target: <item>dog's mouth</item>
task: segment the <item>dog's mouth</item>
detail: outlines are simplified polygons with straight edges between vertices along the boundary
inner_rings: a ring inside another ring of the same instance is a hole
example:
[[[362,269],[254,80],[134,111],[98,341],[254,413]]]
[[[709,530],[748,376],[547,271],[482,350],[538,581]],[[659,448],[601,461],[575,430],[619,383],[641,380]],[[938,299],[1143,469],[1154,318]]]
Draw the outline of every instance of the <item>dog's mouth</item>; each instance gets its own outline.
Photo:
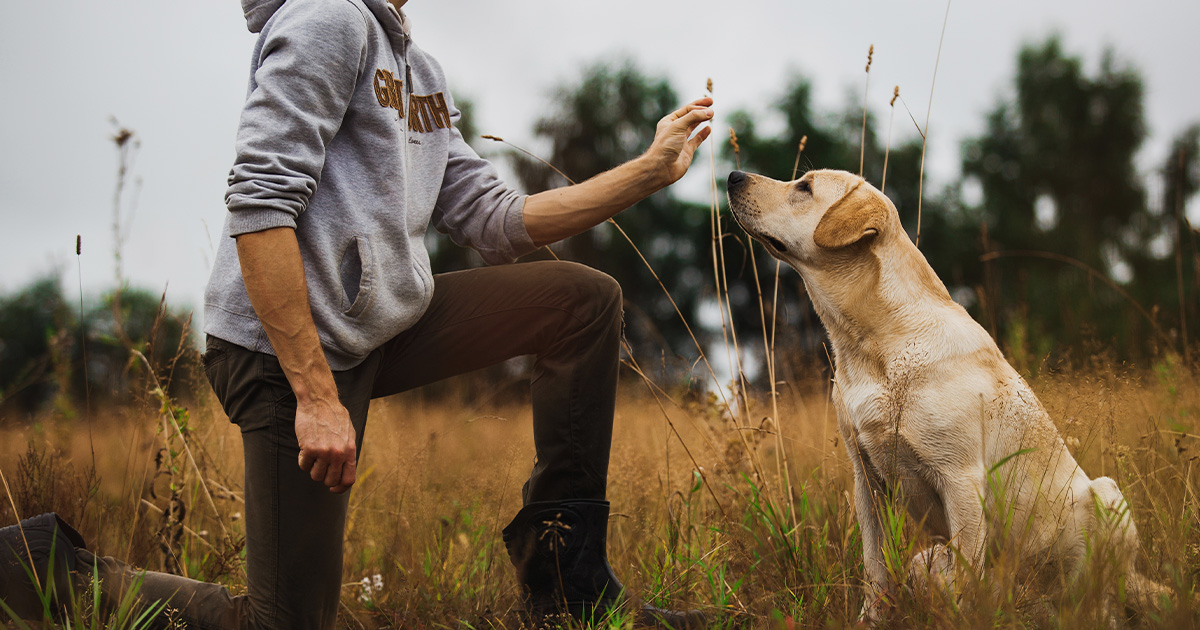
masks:
[[[749,228],[741,219],[737,210],[731,213],[735,220],[742,229],[755,238],[766,244],[780,254],[786,253],[788,249],[779,239]]]
[[[761,234],[757,237],[779,253],[787,253],[787,247],[778,239],[766,234]]]

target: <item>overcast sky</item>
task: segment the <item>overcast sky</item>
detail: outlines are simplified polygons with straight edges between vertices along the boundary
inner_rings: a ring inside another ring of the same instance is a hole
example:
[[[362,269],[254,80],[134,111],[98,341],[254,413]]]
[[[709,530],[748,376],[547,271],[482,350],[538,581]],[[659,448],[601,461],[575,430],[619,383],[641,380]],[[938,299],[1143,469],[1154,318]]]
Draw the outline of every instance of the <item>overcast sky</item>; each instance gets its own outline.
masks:
[[[142,142],[134,175],[142,181],[123,254],[126,273],[132,284],[158,291],[169,285],[169,297],[179,305],[199,306],[224,212],[223,195],[254,36],[247,32],[238,2],[231,0],[4,1],[0,9],[0,137],[4,142],[0,161],[0,292],[15,290],[37,274],[59,269],[72,295],[76,285],[75,235],[83,235],[82,278],[88,297],[113,285],[112,199],[117,165],[110,116],[136,131]],[[729,126],[721,117],[737,108],[765,112],[795,70],[814,79],[818,107],[832,109],[861,96],[866,50],[875,44],[869,103],[878,116],[885,117],[893,85],[898,85],[917,119],[924,122],[946,5],[942,2],[859,1],[855,2],[612,0],[588,3],[559,0],[412,0],[407,7],[417,42],[441,61],[455,93],[474,100],[480,130],[537,149],[530,130],[556,86],[576,80],[582,67],[613,55],[636,59],[647,73],[668,76],[682,100],[702,96],[707,78],[713,79],[718,113],[714,140],[726,141]],[[951,8],[933,100],[928,168],[936,185],[957,175],[958,140],[982,130],[983,116],[1009,88],[1019,45],[1059,31],[1069,54],[1083,55],[1091,73],[1107,45],[1144,75],[1150,137],[1138,162],[1146,172],[1163,161],[1170,139],[1199,117],[1200,1],[1022,0],[972,2],[959,0]],[[685,191],[703,190],[710,171],[706,154],[682,186]],[[915,132],[897,118],[897,137]]]

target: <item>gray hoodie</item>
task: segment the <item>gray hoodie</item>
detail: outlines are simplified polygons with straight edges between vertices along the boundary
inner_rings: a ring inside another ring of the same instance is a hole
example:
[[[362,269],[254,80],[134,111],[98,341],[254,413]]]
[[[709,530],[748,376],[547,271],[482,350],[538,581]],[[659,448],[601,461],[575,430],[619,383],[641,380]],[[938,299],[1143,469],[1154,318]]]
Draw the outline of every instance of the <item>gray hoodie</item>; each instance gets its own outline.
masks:
[[[311,310],[331,369],[342,370],[355,366],[374,349],[412,325],[428,307],[434,287],[423,236],[430,222],[460,245],[472,247],[490,264],[509,262],[535,248],[522,223],[525,197],[504,185],[493,166],[477,156],[454,126],[459,117],[439,65],[412,42],[405,20],[384,0],[241,0],[250,31],[261,33],[253,52],[248,98],[243,109],[226,199],[229,212],[222,232],[227,237],[283,226],[295,228],[307,278]],[[222,238],[205,298],[205,332],[255,351],[274,353],[247,295],[233,238]]]

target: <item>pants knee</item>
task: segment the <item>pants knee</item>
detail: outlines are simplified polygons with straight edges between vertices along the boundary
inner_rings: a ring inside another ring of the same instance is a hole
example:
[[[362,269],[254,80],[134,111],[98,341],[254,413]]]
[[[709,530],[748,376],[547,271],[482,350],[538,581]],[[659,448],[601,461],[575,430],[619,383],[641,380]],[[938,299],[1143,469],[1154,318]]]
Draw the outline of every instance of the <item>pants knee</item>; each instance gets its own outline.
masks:
[[[623,296],[620,284],[613,278],[605,273],[578,263],[562,263],[559,269],[560,288],[570,305],[570,309],[575,316],[588,323],[602,321],[619,323],[623,317]]]

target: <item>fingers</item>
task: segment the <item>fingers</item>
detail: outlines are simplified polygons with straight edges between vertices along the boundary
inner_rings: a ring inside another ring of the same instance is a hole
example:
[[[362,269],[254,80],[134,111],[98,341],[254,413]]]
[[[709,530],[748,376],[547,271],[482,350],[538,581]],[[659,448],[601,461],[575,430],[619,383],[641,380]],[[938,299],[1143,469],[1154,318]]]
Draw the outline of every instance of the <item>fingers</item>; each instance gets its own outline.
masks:
[[[321,480],[326,486],[332,488],[340,485],[344,463],[340,456],[335,456],[332,460],[325,474]]]
[[[297,409],[296,432],[299,447],[298,466],[314,481],[324,484],[334,493],[345,492],[356,481],[356,457],[355,430],[344,408],[339,405],[333,408],[327,407],[301,406]]]
[[[330,466],[330,462],[324,459],[318,458],[314,463],[309,473],[311,478],[315,481],[323,481],[326,477]]]
[[[712,119],[714,115],[714,111],[710,108],[702,107],[690,111],[678,119],[678,124],[686,127],[689,134],[699,125]]]
[[[308,472],[312,469],[316,461],[315,457],[311,452],[301,448],[298,459],[299,466],[303,471]]]
[[[689,150],[694,153],[703,142],[711,135],[712,130],[711,126],[702,129],[693,136],[687,143]]]
[[[352,457],[345,462],[342,468],[342,474],[339,482],[335,485],[330,485],[330,491],[339,494],[344,492],[350,488],[356,480],[356,466],[355,459]]]
[[[329,467],[322,481],[328,487],[332,490],[339,488],[348,488],[355,481],[355,462],[354,445],[350,444],[347,452],[339,452],[334,454]]]
[[[302,451],[300,455],[300,468],[309,473],[310,478],[327,486],[332,492],[339,493],[346,491],[356,480],[355,448],[352,442],[346,449],[332,449],[320,455],[313,455],[308,451]]]
[[[683,106],[666,116],[666,121],[673,121],[686,115],[693,111],[710,107],[714,102],[711,97],[703,97]]]

